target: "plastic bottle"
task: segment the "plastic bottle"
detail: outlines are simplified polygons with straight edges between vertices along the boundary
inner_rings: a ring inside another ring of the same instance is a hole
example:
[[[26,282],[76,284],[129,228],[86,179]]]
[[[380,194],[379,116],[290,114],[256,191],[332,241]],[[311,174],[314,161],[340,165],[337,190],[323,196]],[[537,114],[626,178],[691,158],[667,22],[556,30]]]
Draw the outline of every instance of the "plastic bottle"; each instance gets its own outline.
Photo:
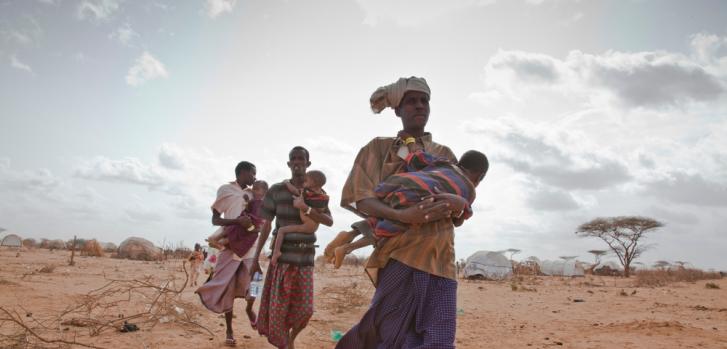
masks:
[[[262,294],[263,282],[263,277],[261,273],[259,272],[255,272],[249,286],[249,296],[257,298]]]

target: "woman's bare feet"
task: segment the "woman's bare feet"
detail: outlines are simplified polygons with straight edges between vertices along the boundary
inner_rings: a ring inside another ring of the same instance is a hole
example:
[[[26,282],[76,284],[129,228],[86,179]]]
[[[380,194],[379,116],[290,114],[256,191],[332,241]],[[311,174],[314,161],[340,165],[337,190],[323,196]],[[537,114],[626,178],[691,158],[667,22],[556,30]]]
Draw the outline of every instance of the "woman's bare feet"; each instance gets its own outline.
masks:
[[[248,303],[248,307],[246,307],[246,311],[248,318],[250,322],[251,327],[255,330],[257,330],[256,315],[256,314],[252,308],[252,303]]]

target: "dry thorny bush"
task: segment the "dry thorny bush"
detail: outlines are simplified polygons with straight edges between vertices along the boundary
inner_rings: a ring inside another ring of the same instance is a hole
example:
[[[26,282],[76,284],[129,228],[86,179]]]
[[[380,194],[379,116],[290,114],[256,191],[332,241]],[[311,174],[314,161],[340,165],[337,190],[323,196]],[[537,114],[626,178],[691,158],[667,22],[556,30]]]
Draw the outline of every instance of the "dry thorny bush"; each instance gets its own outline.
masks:
[[[195,306],[181,300],[180,296],[187,283],[188,276],[185,265],[183,269],[185,278],[183,282],[172,275],[165,279],[156,279],[149,275],[139,279],[114,279],[105,277],[107,283],[101,287],[75,297],[75,301],[58,314],[42,317],[35,315],[29,309],[0,307],[0,348],[59,348],[71,346],[99,348],[95,345],[77,341],[78,331],[70,331],[71,327],[84,329],[89,337],[94,337],[109,331],[116,331],[126,322],[132,322],[144,329],[151,329],[158,324],[168,322],[202,329],[211,334],[212,332],[195,321],[198,314]]]
[[[341,284],[334,286],[328,286],[323,288],[319,296],[324,305],[330,308],[332,313],[337,314],[350,311],[352,307],[361,307],[369,304],[371,298],[370,294],[374,287],[368,282],[363,283],[353,282],[349,284]]]
[[[644,270],[640,270],[636,272],[636,286],[648,287],[663,286],[676,282],[695,282],[700,280],[721,279],[721,274],[717,272],[706,272],[698,269],[684,268],[679,268],[677,269],[666,269]]]

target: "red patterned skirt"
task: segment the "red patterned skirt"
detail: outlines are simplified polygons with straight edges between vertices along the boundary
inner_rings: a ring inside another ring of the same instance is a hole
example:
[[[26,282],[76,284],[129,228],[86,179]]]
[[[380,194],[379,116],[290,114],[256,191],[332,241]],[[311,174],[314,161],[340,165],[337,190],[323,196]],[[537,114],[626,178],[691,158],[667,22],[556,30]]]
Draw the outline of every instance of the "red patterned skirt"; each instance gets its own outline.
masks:
[[[261,299],[257,323],[258,332],[267,337],[269,343],[279,348],[286,348],[288,344],[288,334],[291,329],[300,330],[306,327],[313,313],[313,266],[300,266],[284,263],[280,263],[268,269]]]

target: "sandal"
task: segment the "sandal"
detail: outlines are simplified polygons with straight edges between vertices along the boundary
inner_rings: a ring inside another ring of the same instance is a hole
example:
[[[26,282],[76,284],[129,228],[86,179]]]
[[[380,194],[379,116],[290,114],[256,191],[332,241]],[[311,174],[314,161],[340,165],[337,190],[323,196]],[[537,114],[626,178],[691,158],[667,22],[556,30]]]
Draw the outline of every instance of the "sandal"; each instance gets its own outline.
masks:
[[[236,339],[232,338],[227,338],[225,341],[225,345],[228,346],[233,347],[237,345]]]

